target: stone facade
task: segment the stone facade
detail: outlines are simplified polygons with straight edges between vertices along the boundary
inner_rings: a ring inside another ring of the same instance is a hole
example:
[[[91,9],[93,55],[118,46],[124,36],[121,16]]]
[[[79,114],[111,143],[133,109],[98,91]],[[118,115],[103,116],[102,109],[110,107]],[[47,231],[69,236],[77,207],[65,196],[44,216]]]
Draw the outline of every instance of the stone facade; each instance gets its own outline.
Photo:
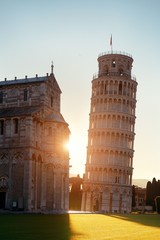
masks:
[[[135,132],[134,134],[135,117],[136,97],[137,83],[135,78],[131,76],[131,72],[133,59],[130,55],[123,53],[117,53],[110,52],[101,54],[98,58],[99,72],[93,77],[92,86],[92,90],[90,114],[90,121],[88,135],[88,139],[87,156],[83,188],[82,205],[82,210],[91,211],[101,211],[111,213],[123,213],[131,211],[132,191],[132,175],[133,157],[134,151],[133,147]]]
[[[61,91],[53,73],[43,77],[27,78],[23,79],[5,80],[0,82],[0,208],[23,210],[31,212],[53,211],[67,211],[69,207],[69,156],[68,151],[65,146],[68,141],[70,132],[68,126],[60,112],[60,97]]]
[[[142,211],[142,213],[145,209],[146,203],[146,188],[143,188],[135,186],[135,205],[134,210]]]

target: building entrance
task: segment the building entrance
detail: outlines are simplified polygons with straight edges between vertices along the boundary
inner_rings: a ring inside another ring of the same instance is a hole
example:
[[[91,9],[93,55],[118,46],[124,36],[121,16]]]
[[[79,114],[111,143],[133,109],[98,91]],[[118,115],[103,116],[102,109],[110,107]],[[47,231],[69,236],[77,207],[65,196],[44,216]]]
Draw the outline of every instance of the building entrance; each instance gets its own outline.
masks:
[[[0,209],[4,209],[5,207],[5,206],[6,192],[0,192]]]

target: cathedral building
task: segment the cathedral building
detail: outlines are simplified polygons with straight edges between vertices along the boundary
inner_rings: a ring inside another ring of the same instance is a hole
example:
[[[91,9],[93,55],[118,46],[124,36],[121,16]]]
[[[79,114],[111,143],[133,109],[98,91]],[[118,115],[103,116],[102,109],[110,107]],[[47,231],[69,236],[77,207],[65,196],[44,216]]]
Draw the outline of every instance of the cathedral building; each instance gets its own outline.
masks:
[[[5,80],[0,82],[0,209],[21,210],[32,212],[54,212],[67,211],[69,207],[69,154],[65,144],[68,142],[70,133],[69,128],[60,111],[60,99],[61,91],[53,73],[53,64],[51,67],[51,74],[41,77],[37,75],[33,78],[28,78],[27,76],[23,79]]]
[[[87,157],[86,161],[82,201],[82,210],[87,211],[100,211],[108,213],[126,213],[131,212],[132,190],[132,179],[135,131],[134,133],[135,119],[136,97],[137,83],[135,77],[131,76],[131,72],[133,59],[131,55],[125,53],[112,51],[110,52],[100,54],[98,58],[99,72],[93,78],[89,125],[88,136]]]

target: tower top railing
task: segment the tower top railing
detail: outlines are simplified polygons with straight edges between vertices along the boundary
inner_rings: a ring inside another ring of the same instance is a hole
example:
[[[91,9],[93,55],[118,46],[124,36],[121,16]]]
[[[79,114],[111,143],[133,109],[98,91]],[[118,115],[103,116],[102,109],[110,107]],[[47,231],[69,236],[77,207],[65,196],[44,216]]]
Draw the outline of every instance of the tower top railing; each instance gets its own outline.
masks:
[[[131,75],[126,73],[120,74],[117,72],[111,72],[107,73],[97,73],[93,74],[93,80],[98,78],[101,77],[107,77],[105,76],[113,77],[117,77],[117,76],[122,78],[123,77],[129,78],[130,79],[136,81],[136,76],[135,75]]]
[[[108,52],[103,52],[98,55],[98,58],[105,55],[110,55],[115,54],[124,55],[132,58],[132,55],[128,53],[120,51],[106,51]]]

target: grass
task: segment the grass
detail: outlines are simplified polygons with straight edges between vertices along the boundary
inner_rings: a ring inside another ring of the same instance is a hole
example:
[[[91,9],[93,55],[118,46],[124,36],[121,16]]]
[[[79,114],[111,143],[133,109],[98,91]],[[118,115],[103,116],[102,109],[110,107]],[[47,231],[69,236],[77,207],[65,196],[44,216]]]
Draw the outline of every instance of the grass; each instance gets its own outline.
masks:
[[[110,240],[114,239],[119,240],[137,240],[156,240],[160,239],[160,215],[112,215],[90,214],[75,214],[53,215],[23,215],[25,214],[17,215],[6,214],[4,215],[0,215],[0,239],[7,240],[64,240]]]

